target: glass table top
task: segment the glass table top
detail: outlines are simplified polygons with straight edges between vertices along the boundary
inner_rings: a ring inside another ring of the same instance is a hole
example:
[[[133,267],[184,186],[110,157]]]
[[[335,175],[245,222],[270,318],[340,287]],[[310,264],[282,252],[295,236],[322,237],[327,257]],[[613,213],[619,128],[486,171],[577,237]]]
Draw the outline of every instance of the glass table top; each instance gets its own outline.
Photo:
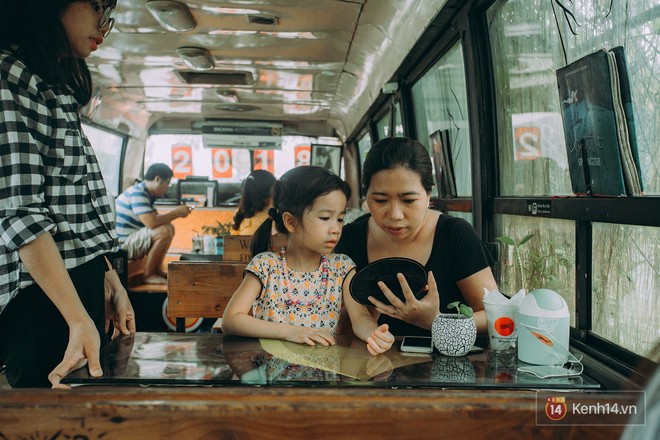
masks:
[[[364,342],[351,336],[337,336],[337,345],[329,347],[314,347],[277,340],[245,338],[212,333],[138,333],[128,336],[121,336],[107,344],[101,352],[104,375],[99,378],[90,377],[86,366],[71,373],[61,381],[70,384],[111,385],[137,385],[262,386],[266,385],[283,386],[367,387],[406,388],[541,389],[599,389],[601,385],[583,373],[579,376],[542,379],[530,374],[517,371],[517,367],[522,365],[515,353],[501,354],[489,350],[460,357],[449,357],[435,353],[431,355],[404,353],[399,350],[400,340],[387,352],[378,356],[370,356]]]

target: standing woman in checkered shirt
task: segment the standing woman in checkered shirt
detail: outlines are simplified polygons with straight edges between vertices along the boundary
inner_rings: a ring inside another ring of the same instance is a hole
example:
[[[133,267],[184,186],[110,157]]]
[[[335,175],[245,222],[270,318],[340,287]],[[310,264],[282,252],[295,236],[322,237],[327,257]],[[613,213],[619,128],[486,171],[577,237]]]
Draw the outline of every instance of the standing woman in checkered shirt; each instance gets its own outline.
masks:
[[[135,329],[134,313],[126,292],[105,256],[117,248],[117,239],[111,206],[94,153],[81,128],[78,110],[90,100],[92,90],[91,77],[84,59],[102,43],[115,22],[111,16],[117,0],[1,0],[0,5],[0,357],[6,364],[8,382],[14,387],[63,387],[59,381],[70,371],[86,362],[93,377],[102,374],[98,351],[106,338],[109,320],[113,322],[115,330],[126,334]]]

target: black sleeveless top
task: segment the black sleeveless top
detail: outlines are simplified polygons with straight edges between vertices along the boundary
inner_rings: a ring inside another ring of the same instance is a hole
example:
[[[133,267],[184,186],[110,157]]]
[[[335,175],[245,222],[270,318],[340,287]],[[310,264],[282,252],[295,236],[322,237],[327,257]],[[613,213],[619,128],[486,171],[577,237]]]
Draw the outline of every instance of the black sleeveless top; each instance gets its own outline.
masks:
[[[443,214],[438,219],[435,231],[431,254],[427,262],[421,262],[427,271],[432,271],[437,283],[440,297],[440,311],[444,313],[455,313],[455,309],[450,311],[446,308],[447,304],[456,301],[466,302],[456,283],[461,280],[485,268],[493,265],[494,261],[486,249],[482,241],[472,226],[463,219]],[[367,214],[344,226],[340,240],[333,252],[347,254],[355,263],[358,271],[368,264],[367,245],[367,233],[370,214]],[[430,336],[430,331],[382,314],[379,320],[379,324],[385,323],[389,325],[391,333],[396,336],[415,335]]]

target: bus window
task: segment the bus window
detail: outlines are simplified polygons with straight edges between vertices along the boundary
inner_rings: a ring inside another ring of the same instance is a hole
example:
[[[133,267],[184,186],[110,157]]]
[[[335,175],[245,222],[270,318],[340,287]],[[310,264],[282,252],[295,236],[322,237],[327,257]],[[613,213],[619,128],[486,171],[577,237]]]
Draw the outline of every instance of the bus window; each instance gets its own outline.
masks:
[[[82,122],[83,131],[89,140],[98,160],[107,190],[111,197],[117,197],[120,191],[121,173],[121,168],[125,138],[115,133],[86,124]]]
[[[207,176],[220,182],[240,182],[254,169],[266,169],[278,177],[288,170],[296,166],[309,165],[310,161],[310,145],[321,139],[327,143],[331,140],[339,144],[337,138],[320,138],[300,136],[282,136],[282,150],[253,150],[237,148],[204,148],[201,134],[153,134],[147,138],[144,168],[147,169],[151,164],[161,162],[170,166],[174,172],[173,183],[180,178],[195,175]]]
[[[403,127],[400,102],[398,100],[394,105],[394,136],[403,136],[405,135]]]
[[[240,182],[250,173],[251,169],[250,151],[243,149],[229,149],[204,148],[201,134],[153,134],[147,139],[144,168],[146,169],[154,163],[164,163],[171,167],[174,173],[173,182],[191,176],[205,176],[226,182]]]
[[[389,105],[386,111],[376,122],[376,126],[377,130],[378,140],[385,138],[390,136],[390,132],[391,112]]]
[[[527,292],[539,288],[546,288],[551,289],[560,294],[568,304],[571,317],[571,325],[576,326],[575,273],[574,263],[575,247],[575,221],[544,218],[535,218],[512,215],[496,215],[497,236],[506,236],[511,238],[517,243],[527,235],[533,234],[532,239],[518,247],[521,266],[517,265],[517,259],[513,246],[503,246],[499,266],[501,271],[499,284],[501,291],[511,295],[515,294],[519,289],[524,288]],[[525,276],[523,281],[520,271],[521,267]]]
[[[372,145],[371,135],[366,131],[363,136],[359,138],[357,142],[359,158],[360,166],[361,171],[367,154]]]
[[[660,277],[658,271],[657,254],[660,241],[660,228],[599,223],[594,223],[592,247],[593,262],[592,303],[592,328],[595,333],[637,354],[648,356],[658,338],[658,317],[660,313],[660,297],[657,293],[660,289]]]
[[[660,182],[657,178],[660,161],[657,145],[660,127],[657,123],[660,92],[657,70],[657,50],[648,39],[648,29],[653,27],[653,0],[640,0],[631,11],[627,3],[604,4],[593,0],[574,3],[571,7],[575,33],[569,28],[568,17],[554,10],[550,2],[534,0],[529,8],[520,8],[520,1],[495,2],[488,10],[488,18],[495,84],[501,196],[543,196],[572,195],[568,172],[555,70],[585,55],[604,47],[624,46],[632,91],[637,140],[646,195],[660,194]],[[543,220],[543,228],[538,228],[539,219],[503,215],[496,216],[497,228],[503,235],[517,234],[518,239],[530,233],[549,232],[523,245],[523,262],[527,270],[550,270],[562,283],[576,281],[553,261],[561,248],[573,261],[586,253],[591,257],[590,267],[581,269],[591,282],[580,294],[588,295],[590,310],[582,310],[581,328],[637,354],[648,356],[657,337],[657,317],[660,312],[657,254],[660,229],[655,227],[585,221],[578,230],[585,230],[590,246],[577,250],[570,236],[573,224],[562,228],[557,221]],[[619,199],[610,199],[611,210],[617,210]],[[537,269],[533,259],[544,258],[544,264]],[[502,274],[502,283],[514,276]]]
[[[652,10],[653,0],[635,2],[635,13],[626,2],[615,2],[606,7],[594,0],[575,3],[571,8],[575,23],[579,24],[576,34],[572,33],[566,17],[549,2],[536,0],[530,8],[521,8],[518,1],[495,2],[488,11],[488,18],[495,84],[497,115],[501,195],[508,196],[543,195],[571,195],[562,122],[560,111],[555,70],[587,54],[602,48],[624,45],[632,90],[638,145],[647,195],[660,193],[660,182],[657,178],[657,171],[660,167],[660,155],[656,146],[660,133],[656,111],[644,109],[656,109],[660,94],[657,72],[657,56],[650,56],[654,49],[647,38],[653,15],[640,12]],[[555,11],[559,30],[555,25]]]
[[[471,197],[472,193],[471,159],[467,96],[462,47],[459,41],[412,87],[412,97],[415,110],[418,140],[430,150],[430,135],[438,130],[448,130],[456,184],[456,192],[458,197]],[[437,197],[437,190],[435,186],[433,195]]]

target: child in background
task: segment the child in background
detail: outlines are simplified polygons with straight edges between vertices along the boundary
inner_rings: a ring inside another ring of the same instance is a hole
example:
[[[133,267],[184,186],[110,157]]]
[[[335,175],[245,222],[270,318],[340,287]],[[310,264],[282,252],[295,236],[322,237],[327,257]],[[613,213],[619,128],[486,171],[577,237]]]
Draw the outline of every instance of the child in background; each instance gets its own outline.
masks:
[[[341,235],[347,200],[350,195],[350,188],[340,177],[320,167],[304,166],[287,171],[275,184],[273,195],[273,206],[269,212],[269,217],[256,232],[253,241],[253,258],[246,268],[244,279],[228,304],[223,317],[223,333],[243,336],[273,338],[311,345],[335,345],[334,336],[340,314],[343,292],[348,292],[348,286],[355,271],[353,261],[345,255],[331,253]],[[379,327],[367,308],[359,304],[347,293],[343,298],[356,336],[367,342],[368,351],[373,355],[387,351],[393,344],[394,338],[386,325]],[[273,221],[278,232],[288,235],[288,245],[279,252],[268,252]]]
[[[232,233],[239,235],[253,235],[261,224],[268,218],[268,211],[272,204],[272,188],[276,181],[275,175],[265,170],[255,170],[249,174],[242,185],[241,197],[238,208],[233,217]]]

